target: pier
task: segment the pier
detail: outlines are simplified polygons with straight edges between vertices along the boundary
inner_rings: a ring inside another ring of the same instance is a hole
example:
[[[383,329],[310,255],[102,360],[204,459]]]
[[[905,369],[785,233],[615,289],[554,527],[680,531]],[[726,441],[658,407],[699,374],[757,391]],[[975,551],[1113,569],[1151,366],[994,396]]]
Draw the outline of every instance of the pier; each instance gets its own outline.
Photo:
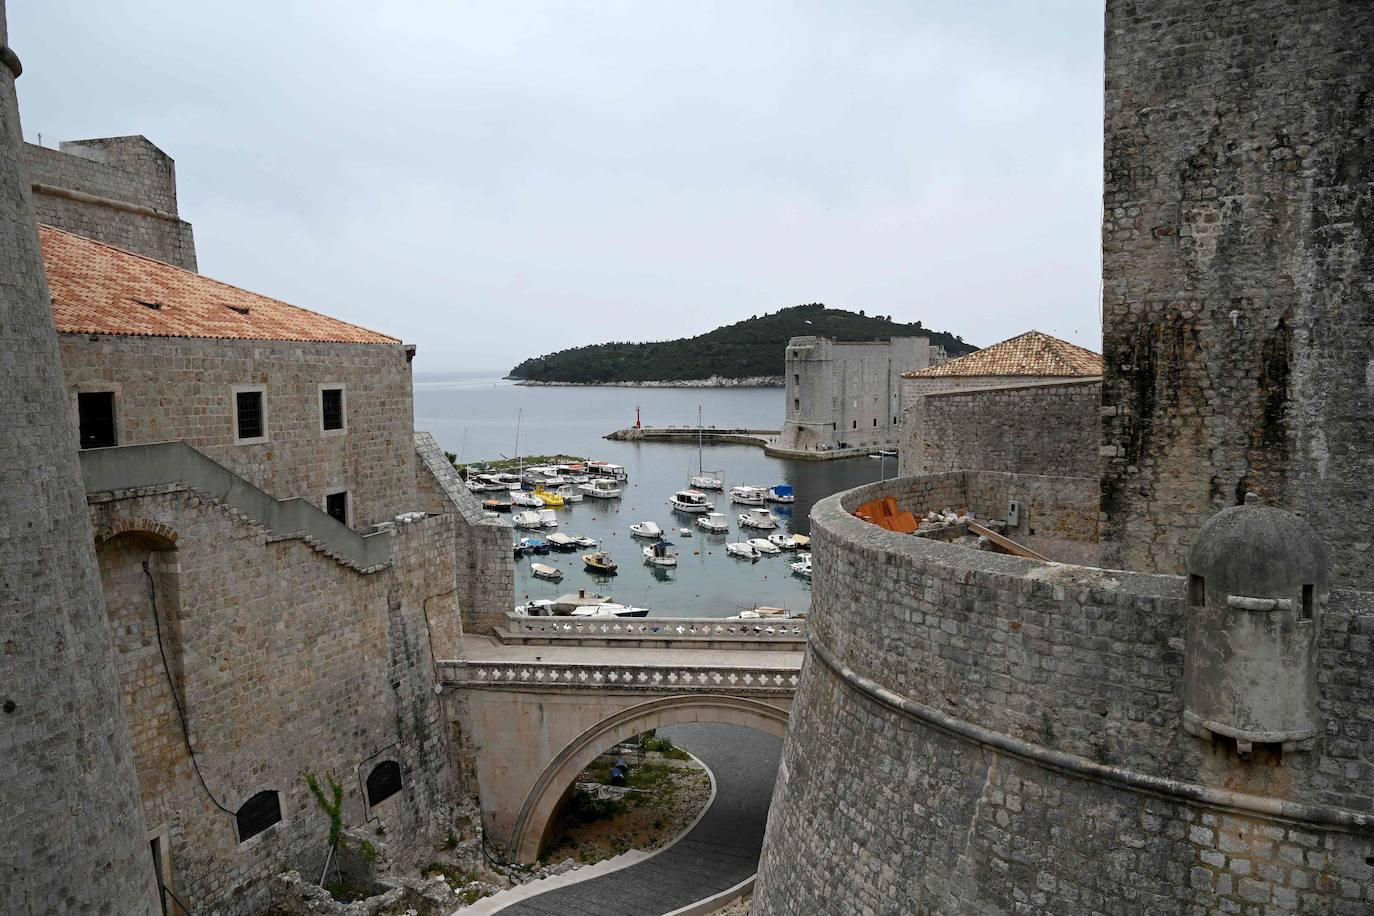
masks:
[[[700,441],[711,444],[741,444],[761,447],[770,457],[812,461],[825,461],[845,458],[864,457],[880,446],[870,445],[842,449],[816,450],[791,449],[778,446],[781,430],[684,426],[663,427],[632,427],[616,430],[605,435],[604,439],[615,441],[672,442],[693,443]]]

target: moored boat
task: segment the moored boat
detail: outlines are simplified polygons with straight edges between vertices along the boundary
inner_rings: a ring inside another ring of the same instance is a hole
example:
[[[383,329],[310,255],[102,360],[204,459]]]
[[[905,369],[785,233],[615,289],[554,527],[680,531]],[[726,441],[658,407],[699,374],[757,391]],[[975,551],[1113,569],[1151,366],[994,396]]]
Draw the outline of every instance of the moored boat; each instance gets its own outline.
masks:
[[[585,495],[599,499],[608,499],[617,498],[622,495],[623,490],[614,479],[606,477],[591,478],[586,484],[578,485],[576,489]]]
[[[512,508],[512,504],[510,498],[492,497],[483,500],[482,504],[484,509],[495,512],[509,512]]]
[[[564,506],[564,500],[558,493],[551,491],[540,485],[535,488],[534,494],[540,501],[543,506],[549,508],[560,508]]]
[[[767,540],[777,547],[783,550],[792,550],[797,548],[797,543],[794,537],[788,534],[779,532],[768,536]]]
[[[809,580],[812,575],[812,567],[811,554],[808,552],[799,553],[799,560],[790,564],[790,568],[793,574]]]
[[[603,461],[591,461],[586,464],[585,470],[589,477],[598,478],[606,478],[623,482],[629,478],[624,466]]]
[[[714,534],[723,534],[728,532],[728,520],[724,513],[718,512],[710,512],[697,518],[694,523],[706,532]]]
[[[795,496],[794,491],[791,485],[783,484],[778,484],[770,488],[766,495],[766,500],[770,502],[785,504],[790,504],[795,502]]]
[[[562,580],[563,573],[559,568],[545,564],[536,562],[531,564],[531,572],[536,577],[554,581]]]
[[[516,528],[531,529],[536,529],[544,527],[544,523],[538,511],[528,510],[523,510],[512,514],[512,523]]]
[[[675,567],[678,562],[678,554],[673,543],[666,541],[660,541],[654,544],[644,547],[642,551],[647,564],[662,567]]]
[[[768,540],[764,538],[752,538],[746,542],[757,550],[761,554],[770,555],[779,554],[781,551],[779,547]]]
[[[640,618],[648,616],[649,608],[638,608],[612,603],[596,605],[580,608],[572,612],[569,616],[578,617],[619,617]]]
[[[585,494],[571,483],[560,487],[555,491],[557,495],[561,497],[565,503],[574,503],[583,501]],[[586,481],[578,481],[580,483]]]
[[[730,499],[732,503],[753,506],[760,506],[764,505],[767,491],[763,488],[755,486],[741,485],[730,488]]]
[[[520,490],[513,490],[510,497],[512,504],[518,506],[537,508],[542,508],[544,504],[542,500],[532,492]]]
[[[569,551],[574,549],[579,546],[578,539],[560,532],[555,532],[548,535],[545,539],[553,549],[564,551]]]
[[[715,508],[707,499],[705,494],[696,490],[689,489],[675,492],[669,499],[669,503],[675,511],[692,514],[699,514],[711,511]]]
[[[544,508],[538,511],[542,526],[546,528],[554,528],[558,527],[558,521],[556,513],[552,509]]]
[[[587,548],[596,548],[599,542],[596,539],[585,536],[574,535],[572,536],[578,547]]]
[[[607,552],[603,551],[595,551],[597,552],[582,555],[582,559],[586,567],[594,571],[607,574],[615,573],[618,567]]]
[[[806,535],[798,534],[795,533],[791,535],[798,549],[807,549],[810,545],[810,537]]]
[[[760,552],[751,544],[747,542],[733,542],[726,544],[726,548],[727,554],[736,557],[755,561],[761,558]]]
[[[515,556],[517,557],[528,554],[538,554],[543,555],[549,553],[549,547],[546,542],[537,538],[524,537],[515,543],[514,548]]]
[[[663,533],[660,527],[655,523],[651,521],[645,521],[636,523],[630,525],[630,532],[634,537],[660,539]]]
[[[778,528],[778,521],[767,508],[755,508],[739,515],[737,520],[739,525],[744,528],[750,528],[762,530],[769,530]]]

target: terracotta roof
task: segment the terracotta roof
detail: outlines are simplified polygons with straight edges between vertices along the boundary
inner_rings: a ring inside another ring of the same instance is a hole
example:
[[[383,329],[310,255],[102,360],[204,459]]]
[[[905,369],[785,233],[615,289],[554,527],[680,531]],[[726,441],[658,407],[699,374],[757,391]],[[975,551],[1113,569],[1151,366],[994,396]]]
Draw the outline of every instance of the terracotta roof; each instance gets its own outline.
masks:
[[[47,226],[38,227],[57,331],[64,333],[88,333],[117,335],[396,344],[400,340],[267,297],[131,252]]]
[[[1085,377],[1101,376],[1103,371],[1102,357],[1094,352],[1038,331],[1033,330],[1013,338],[949,361],[917,371],[903,374],[907,378],[972,377],[979,376]]]

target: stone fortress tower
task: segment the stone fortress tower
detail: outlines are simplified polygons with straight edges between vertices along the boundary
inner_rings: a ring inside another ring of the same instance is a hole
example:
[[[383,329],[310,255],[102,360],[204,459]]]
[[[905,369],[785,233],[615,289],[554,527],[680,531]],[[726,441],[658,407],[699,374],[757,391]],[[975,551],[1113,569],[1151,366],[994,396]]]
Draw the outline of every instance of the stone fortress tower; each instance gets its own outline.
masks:
[[[121,700],[77,457],[66,417],[66,393],[29,191],[22,162],[23,147],[14,82],[22,68],[8,41],[0,2],[0,201],[0,291],[2,295],[0,386],[0,524],[4,531],[0,562],[0,612],[3,616],[3,650],[0,655],[0,803],[7,824],[0,842],[0,912],[19,914],[58,912],[150,914],[159,910],[129,736]]]
[[[844,913],[1262,914],[1374,912],[1374,594],[1369,554],[1374,468],[1370,315],[1374,313],[1374,5],[1336,0],[1106,2],[1103,376],[1099,474],[1061,477],[1041,468],[941,470],[869,485],[818,502],[811,515],[815,573],[807,652],[778,776],[752,912],[756,916]],[[963,506],[1051,562],[890,531],[855,516],[859,508],[890,497],[901,512]]]

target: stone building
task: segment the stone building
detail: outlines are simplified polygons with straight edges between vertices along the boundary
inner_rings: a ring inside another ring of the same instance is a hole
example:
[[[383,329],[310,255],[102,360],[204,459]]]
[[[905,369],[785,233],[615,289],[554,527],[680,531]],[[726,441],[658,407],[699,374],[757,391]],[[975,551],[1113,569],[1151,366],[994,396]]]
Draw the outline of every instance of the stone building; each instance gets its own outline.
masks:
[[[786,417],[775,448],[780,454],[787,451],[816,452],[895,446],[901,412],[900,375],[943,361],[944,349],[930,344],[928,337],[918,336],[866,342],[843,342],[821,337],[796,337],[788,342],[785,360]]]
[[[814,574],[808,649],[780,768],[752,911],[757,916],[818,913],[1363,914],[1374,912],[1374,601],[1363,556],[1370,486],[1367,316],[1370,310],[1370,92],[1374,85],[1374,6],[1325,0],[1147,4],[1107,0],[1104,235],[1104,366],[1099,472],[1061,476],[966,467],[876,483],[818,502],[811,515]],[[964,506],[1056,563],[889,531],[856,517],[858,507],[890,496],[902,512]]]
[[[1071,476],[1093,476],[1096,467],[1102,368],[1100,355],[1034,329],[967,355],[902,376],[902,418],[899,472],[904,475],[960,469],[974,469]]]

